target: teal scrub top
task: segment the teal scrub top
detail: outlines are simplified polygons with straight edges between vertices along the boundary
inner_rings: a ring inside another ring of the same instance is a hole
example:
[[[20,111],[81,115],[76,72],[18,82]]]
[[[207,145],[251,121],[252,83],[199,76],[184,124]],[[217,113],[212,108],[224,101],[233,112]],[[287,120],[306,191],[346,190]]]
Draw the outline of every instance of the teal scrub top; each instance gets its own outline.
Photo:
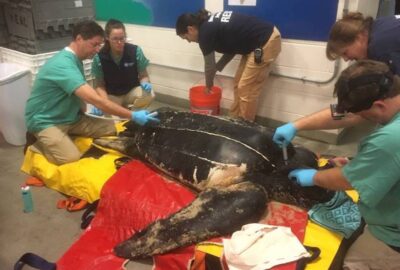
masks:
[[[400,113],[397,113],[389,123],[381,127],[364,139],[359,146],[359,151],[355,158],[343,168],[343,174],[359,194],[360,199],[358,205],[360,211],[371,233],[377,238],[389,245],[400,247],[400,141],[399,137],[400,131]]]
[[[75,90],[86,83],[82,61],[71,51],[63,49],[47,61],[40,69],[35,79],[31,94],[26,104],[25,117],[27,129],[31,132],[38,132],[49,127],[62,124],[71,124],[78,121],[82,103],[81,99],[74,94]]]

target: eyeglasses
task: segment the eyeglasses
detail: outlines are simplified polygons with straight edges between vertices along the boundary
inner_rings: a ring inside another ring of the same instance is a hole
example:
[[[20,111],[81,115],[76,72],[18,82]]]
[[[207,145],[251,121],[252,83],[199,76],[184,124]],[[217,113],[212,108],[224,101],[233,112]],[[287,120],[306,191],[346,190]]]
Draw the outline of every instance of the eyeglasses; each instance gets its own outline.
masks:
[[[111,38],[108,40],[114,43],[122,43],[126,42],[126,37],[121,37],[123,38]]]
[[[103,43],[97,43],[89,42],[89,43],[92,47],[98,49],[96,48],[101,48],[103,45]]]
[[[342,111],[343,110],[338,109],[338,104],[330,104],[331,115],[332,119],[336,120],[340,120],[346,116],[346,112]]]

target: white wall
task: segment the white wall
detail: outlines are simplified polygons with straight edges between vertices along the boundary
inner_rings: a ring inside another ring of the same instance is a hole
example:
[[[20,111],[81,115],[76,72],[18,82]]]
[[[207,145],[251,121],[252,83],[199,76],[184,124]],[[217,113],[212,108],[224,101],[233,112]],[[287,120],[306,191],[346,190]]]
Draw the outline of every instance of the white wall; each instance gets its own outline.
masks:
[[[263,88],[259,103],[258,115],[264,118],[282,122],[292,121],[321,109],[328,107],[334,100],[332,96],[333,86],[339,72],[348,65],[342,61],[330,63],[325,56],[325,49],[326,43],[298,40],[283,39],[282,51],[274,66],[273,74]],[[142,47],[146,56],[150,59],[151,63],[149,69],[151,80],[154,85],[156,92],[176,98],[188,100],[190,86],[204,83],[203,64],[203,58],[198,45],[194,43],[190,44],[178,37],[175,33],[175,29],[135,25],[127,25],[128,38],[134,43]],[[223,88],[221,107],[228,109],[232,102],[232,78],[240,59],[237,55],[232,61],[216,78],[215,83]],[[344,11],[353,11],[358,10],[368,15],[375,16],[378,8],[379,0],[339,0],[337,19],[341,18]],[[223,7],[223,0],[205,0],[205,8],[212,12],[222,11]],[[35,63],[41,59],[26,59],[26,54],[18,53],[18,55],[12,55],[13,61],[19,63],[20,59],[24,62]],[[331,138],[337,136],[340,131],[325,132]],[[34,69],[33,74],[37,73],[37,66],[28,65],[29,69]],[[3,61],[8,55],[3,49],[2,53]],[[324,136],[319,140],[327,140]],[[100,22],[103,26],[105,22]]]
[[[325,42],[312,42],[308,41],[284,39],[281,53],[275,64],[273,74],[263,88],[259,104],[258,115],[266,118],[284,122],[291,121],[326,107],[333,102],[332,93],[335,77],[335,64],[340,70],[347,66],[344,62],[330,62],[325,56]],[[149,69],[152,83],[158,93],[188,100],[190,86],[204,82],[203,67],[204,61],[197,43],[188,43],[177,36],[174,29],[134,25],[127,25],[128,38],[134,43],[142,47],[146,56],[150,59],[151,63]],[[235,57],[222,73],[217,75],[215,83],[223,88],[223,95],[221,104],[222,108],[229,108],[232,102],[232,78],[240,57]],[[341,18],[343,9],[367,11],[371,16],[376,14],[378,0],[339,0],[339,5],[337,18]],[[206,9],[215,12],[223,9],[223,0],[206,0]],[[332,134],[338,134],[338,131],[328,131]]]

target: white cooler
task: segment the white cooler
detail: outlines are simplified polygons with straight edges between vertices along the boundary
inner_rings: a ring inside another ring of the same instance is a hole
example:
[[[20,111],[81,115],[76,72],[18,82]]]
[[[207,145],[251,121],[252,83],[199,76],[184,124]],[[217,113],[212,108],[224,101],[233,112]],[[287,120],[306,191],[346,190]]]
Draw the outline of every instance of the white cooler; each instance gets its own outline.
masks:
[[[26,102],[30,94],[30,70],[23,66],[12,63],[0,63],[0,130],[7,142],[13,145],[24,145],[26,142],[25,133],[26,135],[26,129],[24,117]]]

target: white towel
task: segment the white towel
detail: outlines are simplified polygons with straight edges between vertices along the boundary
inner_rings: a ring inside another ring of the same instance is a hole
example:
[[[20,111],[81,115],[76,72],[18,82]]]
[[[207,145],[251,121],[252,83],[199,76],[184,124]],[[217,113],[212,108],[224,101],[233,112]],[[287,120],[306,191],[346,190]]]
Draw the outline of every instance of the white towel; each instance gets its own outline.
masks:
[[[230,270],[262,270],[271,268],[277,265],[295,261],[303,257],[310,257],[310,255],[294,234],[289,227],[267,225],[254,223],[255,224],[248,224],[243,226],[241,231],[237,231],[233,233],[231,239],[223,239],[225,257]]]

